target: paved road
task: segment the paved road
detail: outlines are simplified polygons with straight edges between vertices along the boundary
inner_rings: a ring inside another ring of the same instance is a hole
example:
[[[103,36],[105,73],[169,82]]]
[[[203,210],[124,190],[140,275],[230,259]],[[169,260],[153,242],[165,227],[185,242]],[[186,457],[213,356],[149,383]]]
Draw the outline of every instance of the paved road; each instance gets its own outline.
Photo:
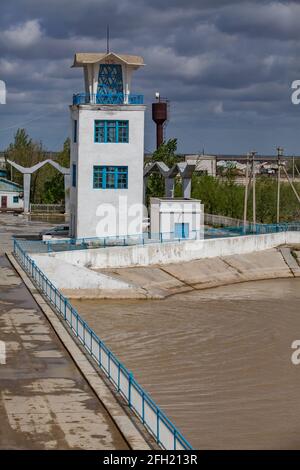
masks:
[[[0,449],[128,449],[127,444],[107,413],[76,367],[24,285],[12,269],[3,252],[10,250],[12,233],[27,233],[39,230],[42,225],[38,223],[28,225],[26,220],[6,214],[0,214],[0,341],[4,341],[6,346],[6,364],[0,364]]]

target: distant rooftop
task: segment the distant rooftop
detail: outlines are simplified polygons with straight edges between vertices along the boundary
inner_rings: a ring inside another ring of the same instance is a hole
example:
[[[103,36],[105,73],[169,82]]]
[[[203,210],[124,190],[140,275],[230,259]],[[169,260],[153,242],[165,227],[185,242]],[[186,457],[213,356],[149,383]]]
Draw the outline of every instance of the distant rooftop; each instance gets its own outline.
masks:
[[[1,177],[0,178],[0,191],[15,192],[22,192],[23,190],[22,186],[21,186],[18,184]]]

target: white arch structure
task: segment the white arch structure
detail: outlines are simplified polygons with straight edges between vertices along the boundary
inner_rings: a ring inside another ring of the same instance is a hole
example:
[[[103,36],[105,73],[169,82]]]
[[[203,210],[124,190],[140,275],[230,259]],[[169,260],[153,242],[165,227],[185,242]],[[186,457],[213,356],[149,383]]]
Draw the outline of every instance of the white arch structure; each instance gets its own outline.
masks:
[[[65,212],[69,214],[69,204],[70,174],[70,168],[63,167],[53,160],[47,159],[31,167],[24,167],[10,160],[6,160],[9,164],[23,174],[23,181],[24,203],[24,212],[29,214],[30,208],[30,193],[31,175],[45,165],[48,164],[52,165],[55,169],[64,175],[65,202]]]
[[[176,176],[179,175],[181,176],[183,185],[183,197],[189,199],[191,196],[191,181],[194,170],[195,172],[196,165],[185,162],[180,162],[174,165],[171,169],[163,162],[157,161],[159,162],[154,162],[145,167],[144,172],[144,190],[146,194],[147,179],[150,174],[154,172],[158,172],[164,177],[165,181],[165,196],[169,198],[174,196],[174,181]]]

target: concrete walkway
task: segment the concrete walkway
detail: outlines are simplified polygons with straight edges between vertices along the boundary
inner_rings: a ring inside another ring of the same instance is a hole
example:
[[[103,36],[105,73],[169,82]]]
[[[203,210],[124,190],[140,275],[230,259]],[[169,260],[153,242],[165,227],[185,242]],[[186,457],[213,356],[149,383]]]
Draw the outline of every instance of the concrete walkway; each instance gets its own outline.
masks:
[[[16,230],[22,230],[22,224],[16,229],[13,216],[0,214],[0,340],[5,342],[6,350],[6,364],[0,364],[0,449],[128,449],[127,443],[101,403],[75,365],[59,340],[43,314],[18,276],[14,272],[3,252],[9,248],[11,233]]]

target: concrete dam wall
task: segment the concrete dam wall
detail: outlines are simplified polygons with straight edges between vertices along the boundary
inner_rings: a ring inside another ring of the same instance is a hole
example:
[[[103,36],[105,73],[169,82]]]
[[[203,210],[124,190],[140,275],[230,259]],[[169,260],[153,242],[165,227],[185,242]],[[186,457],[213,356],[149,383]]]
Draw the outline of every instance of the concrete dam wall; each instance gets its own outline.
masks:
[[[300,233],[287,232],[274,234],[196,241],[143,246],[117,247],[32,255],[37,264],[63,293],[71,298],[162,298],[179,293],[254,280],[294,277],[300,276],[300,267],[287,245],[294,245],[300,242]],[[130,263],[131,258],[144,260],[153,255],[157,259],[163,259],[163,263]]]
[[[173,263],[180,263],[199,259],[223,256],[242,254],[265,250],[282,245],[300,243],[300,232],[282,232],[259,235],[254,235],[198,240],[190,240],[149,244],[145,245],[119,246],[112,247],[69,251],[55,252],[41,256],[50,256],[78,266],[84,266],[90,268],[113,268],[139,266],[162,265]]]

